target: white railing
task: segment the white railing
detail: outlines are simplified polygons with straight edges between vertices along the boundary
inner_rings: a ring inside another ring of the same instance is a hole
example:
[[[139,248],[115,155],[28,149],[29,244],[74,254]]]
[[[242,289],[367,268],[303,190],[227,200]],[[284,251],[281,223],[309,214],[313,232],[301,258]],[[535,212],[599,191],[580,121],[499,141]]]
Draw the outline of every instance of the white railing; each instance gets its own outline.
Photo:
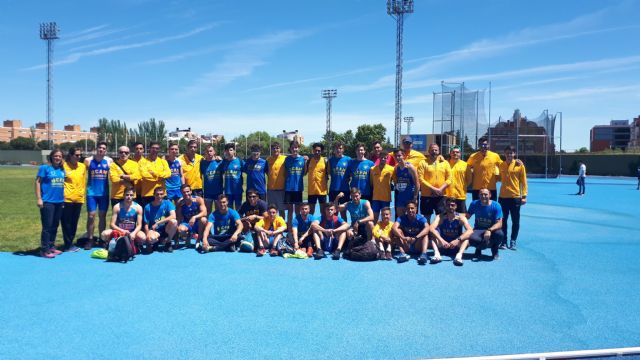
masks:
[[[570,359],[581,358],[615,356],[640,355],[640,347],[629,347],[625,348],[615,348],[609,349],[587,350],[555,352],[539,353],[518,354],[506,355],[485,356],[469,357],[446,358],[436,359],[439,360],[523,360],[536,359],[540,360],[553,359]]]

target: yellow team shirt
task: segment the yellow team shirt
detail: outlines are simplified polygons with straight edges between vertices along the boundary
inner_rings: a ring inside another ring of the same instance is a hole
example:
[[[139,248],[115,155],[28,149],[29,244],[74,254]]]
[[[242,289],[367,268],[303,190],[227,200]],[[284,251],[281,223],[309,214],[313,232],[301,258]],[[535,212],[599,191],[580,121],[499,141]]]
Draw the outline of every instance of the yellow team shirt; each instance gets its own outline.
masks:
[[[498,169],[497,167],[503,162],[498,154],[489,150],[485,156],[480,151],[471,155],[467,162],[468,166],[472,167],[473,176],[472,185],[472,190],[479,190],[483,188],[486,188],[490,190],[496,190],[496,177]]]
[[[384,168],[380,168],[380,164],[372,167],[370,171],[370,182],[372,186],[373,191],[372,200],[390,202],[391,200],[391,181],[394,174],[394,167],[387,164],[385,164]]]
[[[450,185],[446,188],[445,192],[446,196],[454,198],[460,200],[465,200],[467,196],[467,187],[471,180],[471,169],[464,160],[458,160],[454,165],[449,159],[449,164],[451,169],[450,176]]]
[[[387,238],[390,238],[391,231],[393,224],[392,220],[391,222],[390,220],[386,226],[381,222],[379,222],[374,226],[373,231],[373,235],[375,239],[379,239],[383,236]]]
[[[404,156],[405,161],[409,162],[410,163],[417,169],[418,169],[421,163],[426,159],[425,155],[415,150],[411,149],[408,155],[406,153]]]
[[[286,223],[284,219],[280,216],[276,216],[276,218],[272,219],[265,217],[260,220],[256,223],[256,226],[260,226],[262,229],[269,230],[277,230],[277,229],[282,227],[286,227]]]
[[[281,155],[276,158],[275,156],[271,156],[267,158],[268,165],[267,188],[269,190],[284,190],[285,186],[285,170],[283,166],[285,161],[286,157],[285,155]]]
[[[85,164],[79,161],[75,167],[71,167],[71,165],[64,161],[63,167],[65,172],[64,189],[64,201],[70,203],[84,203],[86,194],[87,173],[87,169]]]
[[[314,195],[312,196],[323,195],[327,195],[328,193],[327,179],[328,179],[327,165],[326,158],[321,156],[319,160],[314,157],[311,158],[308,163],[308,195]]]
[[[513,198],[526,197],[528,189],[527,182],[525,165],[517,165],[515,160],[509,164],[502,162],[499,166],[500,178],[501,184],[499,196],[501,198]]]
[[[149,197],[153,196],[153,192],[156,187],[165,187],[165,180],[171,176],[171,172],[167,161],[158,156],[153,162],[147,158],[142,159],[139,164],[141,178],[141,197]],[[150,174],[152,170],[154,174]]]
[[[111,199],[123,199],[125,189],[130,186],[134,186],[137,181],[141,179],[138,162],[128,159],[122,166],[126,172],[131,178],[131,182],[126,180],[121,180],[119,176],[125,174],[121,168],[115,162],[121,163],[120,160],[115,160],[110,166],[109,176],[111,181]]]
[[[194,190],[198,190],[203,189],[203,181],[202,176],[203,176],[200,172],[200,162],[204,157],[201,155],[196,153],[193,162],[190,160],[186,154],[183,154],[177,158],[180,162],[183,170],[185,180],[185,184],[187,184]]]
[[[140,177],[140,179],[136,181],[134,187],[136,195],[137,196],[142,196],[142,180]],[[140,163],[144,158],[145,157],[141,157],[141,158],[137,160],[133,159],[130,159],[138,164],[138,169],[140,173]]]
[[[449,163],[446,161],[439,161],[437,158],[434,162],[429,159],[424,159],[426,160],[421,162],[418,168],[418,177],[420,184],[421,197],[433,196],[432,189],[428,186],[440,187],[446,183],[451,184],[450,175],[451,171]]]

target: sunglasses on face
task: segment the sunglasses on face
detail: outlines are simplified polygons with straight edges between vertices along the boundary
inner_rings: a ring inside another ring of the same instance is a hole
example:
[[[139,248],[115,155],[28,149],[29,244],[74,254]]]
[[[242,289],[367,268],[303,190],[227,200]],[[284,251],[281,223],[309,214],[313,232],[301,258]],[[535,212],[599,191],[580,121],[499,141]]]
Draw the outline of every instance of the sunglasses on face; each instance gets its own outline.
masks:
[[[120,154],[124,154],[128,155],[130,153],[127,151],[119,151]]]

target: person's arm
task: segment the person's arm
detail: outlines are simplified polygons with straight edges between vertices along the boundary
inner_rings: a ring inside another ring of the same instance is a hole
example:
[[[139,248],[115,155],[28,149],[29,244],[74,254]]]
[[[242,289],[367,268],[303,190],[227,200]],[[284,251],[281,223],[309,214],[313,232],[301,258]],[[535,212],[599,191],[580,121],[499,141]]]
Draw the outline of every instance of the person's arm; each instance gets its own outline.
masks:
[[[185,184],[186,182],[184,174],[184,171],[181,165],[180,168],[180,172],[181,184]]]
[[[522,170],[520,173],[521,196],[521,205],[525,205],[527,201],[528,187],[526,174],[526,170],[524,166],[522,166]]]
[[[334,204],[337,210],[337,212],[340,212],[345,211],[346,207],[346,203],[344,204],[340,204],[338,201],[346,195],[342,192],[338,193],[340,194],[337,194],[335,199],[334,200]]]
[[[137,217],[136,226],[134,230],[132,235],[135,237],[136,234],[141,230],[143,221],[142,210],[142,209],[139,205],[136,209],[136,213]]]
[[[333,232],[336,233],[345,231],[349,229],[350,225],[346,221],[337,228],[333,229]]]
[[[37,176],[35,182],[35,192],[37,205],[39,208],[43,208],[44,205],[43,204],[41,188],[41,180],[40,176]]]
[[[425,178],[425,174],[427,170],[427,165],[428,167],[426,160],[423,160],[420,164],[417,171],[420,187],[431,189],[432,191],[436,189],[432,185]],[[425,195],[424,193],[423,196]]]
[[[298,238],[298,228],[295,226],[293,226],[291,232],[294,243],[295,248],[298,248],[299,239]],[[301,238],[300,240],[302,240]]]
[[[158,175],[158,179],[167,179],[171,177],[171,171],[167,161],[163,159],[161,159],[160,164],[160,171]]]
[[[239,218],[235,220],[236,229],[234,233],[232,234],[231,239],[231,240],[235,242],[242,231],[243,230],[243,226],[242,222]]]
[[[286,231],[287,227],[286,222],[285,224],[279,227],[275,230],[274,230],[272,235],[276,235],[284,233]]]
[[[397,221],[393,223],[392,229],[392,233],[398,237],[402,240],[406,240],[402,231],[400,228],[400,224]]]
[[[199,206],[199,213],[194,216],[196,218],[207,216],[207,211],[205,203],[203,198],[202,197],[198,197],[196,200]],[[194,221],[195,223],[195,218]]]
[[[124,173],[122,171],[116,163],[112,163],[109,167],[109,177],[113,185],[118,184],[119,184],[123,178]]]
[[[437,229],[440,224],[440,223],[442,220],[442,219],[439,213],[435,218],[433,222],[429,227],[429,232],[435,237],[439,240],[443,240],[438,230]]]
[[[442,195],[444,193],[445,189],[449,186],[450,186],[452,180],[451,177],[451,171],[450,167],[447,162],[442,162],[441,166],[445,167],[444,168],[444,176],[445,180],[441,187],[439,189]]]
[[[418,175],[416,168],[412,165],[408,163],[409,167],[410,173],[413,179],[415,185],[414,188],[414,192],[413,197],[416,201],[419,196],[420,185]]]
[[[460,220],[463,224],[465,230],[463,234],[459,237],[459,240],[462,241],[469,239],[473,233],[473,230],[471,226],[467,220],[466,217],[460,216]]]
[[[176,211],[174,210],[170,210],[169,213],[169,215],[165,217],[161,220],[156,222],[154,225],[157,228],[158,225],[169,222],[171,220],[175,220],[176,218]]]
[[[209,247],[208,238],[208,234],[210,234],[211,229],[213,225],[214,224],[210,221],[207,221],[207,223],[203,231],[202,241],[203,243],[203,250],[208,251]]]
[[[365,204],[365,209],[367,212],[367,216],[362,218],[357,221],[358,224],[362,224],[368,222],[372,222],[374,218],[373,210],[372,209],[369,201],[368,200]]]
[[[120,205],[118,204],[117,204],[113,207],[112,211],[112,215],[111,219],[110,226],[111,229],[120,231],[124,232],[124,230],[117,226],[117,222],[118,214],[120,209]]]
[[[310,230],[311,229],[314,231],[324,233],[325,229],[321,226],[320,227],[320,222],[319,220],[314,220],[310,226]]]

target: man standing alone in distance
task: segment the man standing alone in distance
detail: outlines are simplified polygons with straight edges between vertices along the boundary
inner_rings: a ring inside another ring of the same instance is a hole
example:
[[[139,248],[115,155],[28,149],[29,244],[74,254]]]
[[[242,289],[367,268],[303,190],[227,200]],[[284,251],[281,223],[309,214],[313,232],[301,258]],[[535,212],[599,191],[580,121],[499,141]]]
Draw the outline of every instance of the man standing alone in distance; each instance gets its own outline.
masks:
[[[585,186],[586,170],[586,166],[583,161],[579,161],[578,177],[577,182],[576,182],[579,187],[578,193],[576,195],[584,196],[585,192]]]

